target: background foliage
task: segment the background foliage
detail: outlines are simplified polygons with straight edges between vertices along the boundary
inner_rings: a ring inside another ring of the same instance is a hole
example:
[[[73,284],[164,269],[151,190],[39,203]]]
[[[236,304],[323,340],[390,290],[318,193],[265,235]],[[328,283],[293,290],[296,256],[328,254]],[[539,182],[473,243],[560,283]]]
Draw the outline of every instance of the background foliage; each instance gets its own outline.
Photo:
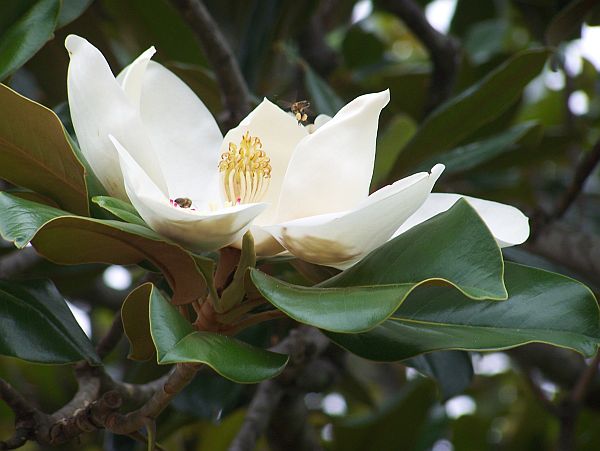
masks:
[[[392,99],[380,122],[373,189],[440,161],[448,167],[436,190],[462,193],[517,205],[532,219],[533,239],[523,247],[505,250],[507,288],[516,292],[534,289],[544,292],[543,275],[527,273],[517,264],[526,264],[559,272],[586,282],[596,294],[600,288],[600,185],[595,167],[600,155],[599,34],[600,11],[591,0],[414,1],[434,24],[449,15],[438,10],[441,4],[456,4],[451,19],[441,34],[420,32],[414,18],[392,1],[206,0],[207,5],[233,49],[255,101],[265,96],[281,104],[309,98],[314,112],[330,114],[359,94],[390,88]],[[373,363],[337,348],[326,355],[336,368],[328,384],[302,395],[324,447],[333,450],[413,450],[551,449],[566,433],[555,409],[568,409],[585,364],[580,354],[535,343],[505,352],[464,354],[454,351],[412,356],[439,348],[433,332],[428,339],[416,334],[420,349],[389,349],[376,360],[387,361],[413,357],[400,363]],[[225,112],[216,77],[195,34],[173,2],[165,0],[5,0],[0,6],[0,79],[16,91],[54,110],[71,133],[66,101],[67,54],[62,43],[69,32],[84,36],[105,54],[115,73],[152,44],[157,48],[156,58],[188,82],[217,118]],[[256,386],[234,384],[203,369],[158,422],[159,440],[166,449],[225,450],[238,431]],[[25,255],[16,264],[0,264],[0,278],[50,278],[59,290],[89,321],[89,332],[94,342],[104,335],[130,289],[148,279],[148,272],[139,266],[113,267],[98,264],[62,266]],[[272,272],[289,282],[290,297],[274,300],[295,319],[317,317],[333,340],[361,355],[380,348],[382,338],[394,333],[410,336],[410,320],[435,321],[408,303],[357,345],[351,335],[341,335],[335,318],[300,309],[293,301],[306,282],[284,262],[273,265]],[[39,365],[1,356],[0,375],[46,411],[56,410],[72,397],[76,383],[68,367]],[[85,215],[88,205],[77,187],[84,185],[78,164],[67,151],[61,161],[64,177],[43,176],[32,191],[0,196],[0,209],[17,211],[37,196],[52,200],[59,191],[64,203],[55,206]],[[531,318],[556,322],[565,334],[553,342],[591,354],[594,325],[563,321],[574,309],[558,297],[551,312],[531,307]],[[577,400],[576,449],[598,450],[600,437],[596,427],[600,405],[600,379],[594,375],[587,395]],[[6,305],[14,298],[44,292],[49,304],[19,314],[35,323],[37,315],[46,315],[57,328],[66,320],[55,286],[25,283],[18,291],[0,281],[0,300]],[[132,383],[153,380],[166,370],[153,363],[125,360],[129,347],[123,342],[104,360],[110,373]],[[66,331],[50,350],[65,361],[98,359],[85,338]],[[64,449],[135,449],[141,445],[129,438],[99,432],[81,436],[81,442],[64,445]],[[106,237],[104,220],[74,220],[80,237],[101,239],[105,252],[125,241],[116,230]],[[292,322],[278,321],[245,331],[243,339],[267,348],[286,334]],[[21,121],[23,145],[33,148],[61,134],[50,117],[38,116],[49,136],[33,136],[28,112]],[[35,235],[46,256],[58,254],[51,244],[66,226],[63,219],[50,230],[11,238],[24,245]],[[487,334],[506,339],[506,347],[532,340],[527,334],[520,336],[506,324],[482,333],[482,352]],[[179,258],[175,248],[158,243],[145,257],[153,263]],[[474,221],[468,233],[481,255],[495,250],[485,247],[486,234]],[[135,214],[98,197],[94,204],[135,223]],[[472,313],[454,311],[457,300],[438,299],[449,304],[446,323],[463,323]],[[13,428],[11,412],[0,403],[0,436],[9,436]],[[582,55],[582,35],[596,34],[596,61]],[[156,240],[130,223],[119,226],[145,243]],[[20,174],[5,167],[3,188],[21,184]],[[304,268],[303,274],[319,281],[331,276],[319,268]],[[275,372],[283,363],[270,355],[251,356],[269,362]],[[294,422],[292,404],[281,412],[281,422]],[[255,271],[252,278],[267,291],[269,279]],[[9,256],[15,247],[2,240],[0,256]],[[450,267],[447,279],[468,290],[468,280],[455,280]],[[394,303],[378,313],[383,320],[399,306]],[[176,359],[177,349],[167,349],[158,357]],[[33,344],[29,360],[43,361]],[[235,367],[226,369],[231,378],[240,380]],[[50,207],[39,221],[57,216]],[[454,335],[455,349],[468,348]],[[10,100],[2,89],[0,100],[5,107]],[[158,291],[150,305],[162,306]],[[397,268],[407,273],[414,259]],[[428,277],[419,273],[405,285]],[[23,336],[24,342],[35,344],[37,337]],[[422,296],[437,297],[434,286]],[[264,437],[257,449],[269,449]],[[137,260],[134,256],[121,262],[124,266]],[[414,370],[437,379],[437,385]],[[0,342],[1,354],[12,355]],[[15,167],[24,165],[15,154]],[[577,296],[590,299],[584,289]],[[67,176],[68,188],[59,184]],[[489,293],[498,288],[490,281]],[[339,280],[336,287],[349,287]]]

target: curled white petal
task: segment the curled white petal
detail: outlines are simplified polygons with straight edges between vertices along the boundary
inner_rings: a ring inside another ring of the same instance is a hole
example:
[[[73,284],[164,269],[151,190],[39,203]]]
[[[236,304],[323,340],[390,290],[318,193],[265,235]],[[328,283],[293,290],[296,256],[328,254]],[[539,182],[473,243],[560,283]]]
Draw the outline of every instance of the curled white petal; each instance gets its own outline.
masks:
[[[389,91],[364,95],[355,99],[342,108],[334,117],[302,140],[296,148],[290,161],[280,195],[277,220],[282,221],[352,209],[362,200],[367,197],[373,172],[379,114],[383,108],[389,101]]]
[[[252,220],[262,212],[267,205],[261,204],[254,204],[238,205],[213,211],[199,211],[188,208],[175,208],[119,142],[114,137],[110,138],[118,152],[124,177],[125,187],[130,200],[140,215],[152,229],[164,236],[194,251],[204,251],[215,250],[228,245],[240,239],[249,227]]]
[[[526,241],[529,236],[530,231],[528,218],[518,209],[512,206],[500,203],[457,194],[441,193],[432,193],[418,210],[395,232],[394,237],[442,212],[446,211],[451,207],[461,198],[466,199],[482,218],[501,247],[507,247],[517,245]]]
[[[307,217],[264,228],[270,233],[291,253],[298,258],[314,263],[341,268],[350,266],[387,241],[402,223],[418,209],[430,193],[434,184],[444,169],[443,165],[436,165],[430,173],[419,173],[400,180],[375,192],[361,203],[353,210]]]
[[[145,170],[160,190],[166,192],[167,188],[160,166],[157,161],[153,147],[147,135],[138,111],[114,77],[103,55],[85,39],[74,35],[69,35],[64,42],[69,53],[70,59],[67,81],[69,104],[72,120],[81,150],[98,178],[111,195],[123,199],[127,198],[123,185],[123,180],[116,151],[108,139],[110,133],[128,148],[132,156]]]

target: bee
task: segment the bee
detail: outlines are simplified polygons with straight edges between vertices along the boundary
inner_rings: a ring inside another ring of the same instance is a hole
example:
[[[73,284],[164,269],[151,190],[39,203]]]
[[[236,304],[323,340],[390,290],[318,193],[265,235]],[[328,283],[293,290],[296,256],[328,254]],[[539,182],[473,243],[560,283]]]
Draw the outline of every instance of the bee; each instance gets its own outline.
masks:
[[[307,112],[310,107],[310,102],[306,100],[302,100],[295,102],[290,105],[290,110],[294,115],[299,125],[308,120],[308,116]]]
[[[190,208],[192,205],[192,200],[188,198],[181,197],[175,199],[174,202],[176,204],[181,208]]]

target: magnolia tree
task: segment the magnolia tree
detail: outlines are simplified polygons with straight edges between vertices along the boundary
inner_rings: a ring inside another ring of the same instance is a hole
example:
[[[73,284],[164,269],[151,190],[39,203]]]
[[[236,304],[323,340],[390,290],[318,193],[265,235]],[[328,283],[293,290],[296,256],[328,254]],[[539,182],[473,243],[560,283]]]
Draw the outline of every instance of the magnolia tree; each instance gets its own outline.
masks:
[[[547,408],[538,437],[567,451],[582,442],[575,429],[581,408],[594,397],[600,317],[593,291],[560,271],[589,278],[598,265],[573,258],[578,243],[556,244],[557,222],[570,208],[600,156],[600,145],[577,161],[587,138],[570,109],[563,141],[552,140],[559,127],[521,93],[551,62],[570,83],[584,83],[565,64],[561,51],[535,42],[536,25],[500,17],[493,6],[458,0],[452,25],[460,40],[433,29],[419,4],[408,0],[372,2],[322,2],[300,10],[291,2],[247,2],[241,18],[228,18],[220,5],[196,0],[135,2],[32,0],[8,3],[6,21],[0,27],[0,134],[0,233],[4,241],[0,266],[0,362],[0,394],[13,417],[0,425],[6,436],[0,449],[15,449],[29,442],[66,449],[127,449],[232,449],[475,449],[494,443],[516,449],[532,449],[507,433],[492,438],[494,417],[517,423],[518,417],[497,413],[478,423],[484,437],[466,441],[451,413],[439,409],[448,398],[474,404],[473,371],[472,357],[509,349],[521,373],[510,373],[531,400],[522,405]],[[550,11],[544,33],[549,46],[574,37],[596,2],[578,0],[559,10],[505,5],[521,18]],[[573,181],[562,195],[535,184],[511,188],[524,173],[542,180],[544,160],[565,162],[565,153],[576,154],[565,167]],[[106,265],[119,265],[134,282],[125,290],[112,290],[100,281]],[[84,309],[93,326],[85,335],[65,299]],[[491,33],[524,33],[502,48]],[[412,72],[405,69],[429,55],[432,65]],[[51,110],[53,94],[57,88],[65,102]],[[535,253],[563,264],[557,273],[547,259],[533,259]],[[239,33],[240,23],[247,27],[248,48]],[[119,61],[111,68],[100,48]],[[533,203],[535,191],[551,209]],[[149,40],[157,46],[135,54]],[[296,90],[305,100],[284,95]],[[505,405],[520,405],[515,394]],[[455,189],[481,197],[448,193]],[[528,242],[526,250],[507,249]],[[552,157],[543,154],[552,142]]]

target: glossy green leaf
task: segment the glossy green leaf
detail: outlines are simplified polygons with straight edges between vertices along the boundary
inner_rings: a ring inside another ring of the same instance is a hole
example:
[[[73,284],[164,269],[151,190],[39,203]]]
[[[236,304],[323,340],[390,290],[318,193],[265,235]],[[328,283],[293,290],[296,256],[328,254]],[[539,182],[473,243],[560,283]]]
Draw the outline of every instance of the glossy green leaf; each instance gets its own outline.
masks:
[[[400,176],[410,167],[455,146],[481,127],[496,118],[512,105],[518,99],[526,85],[537,76],[544,66],[548,53],[546,49],[534,49],[520,52],[495,69],[480,81],[444,104],[430,114],[403,150],[392,172],[393,176]]]
[[[600,318],[597,304],[593,294],[586,286],[565,276],[507,262],[505,278],[510,298],[503,302],[478,302],[468,298],[453,289],[442,287],[426,287],[414,291],[391,318],[368,332],[361,334],[327,334],[331,339],[343,347],[360,356],[377,361],[397,361],[432,351],[453,349],[470,350],[494,350],[505,349],[533,342],[539,342],[572,349],[588,356],[594,355],[600,341]]]
[[[52,36],[58,17],[61,4],[60,0],[38,0],[27,10],[0,35],[0,80],[4,79],[30,59]],[[0,105],[4,104],[0,100]]]
[[[507,295],[503,282],[503,263],[501,253],[494,239],[481,219],[466,201],[460,200],[449,210],[413,228],[377,249],[354,266],[315,287],[303,287],[283,282],[256,270],[252,270],[251,277],[259,291],[276,307],[298,321],[327,330],[339,332],[356,332],[368,330],[383,321],[395,311],[413,289],[424,283],[434,282],[454,285],[472,299],[505,299]]]
[[[150,332],[149,309],[149,299],[152,295],[152,291],[156,289],[152,283],[145,283],[132,291],[124,301],[121,310],[121,314],[124,331],[130,345],[129,359],[142,361],[149,360],[156,355],[154,344]]]
[[[518,147],[519,143],[531,135],[535,135],[539,136],[541,133],[541,126],[534,122],[527,122],[511,128],[490,138],[461,146],[439,155],[428,161],[419,165],[419,170],[428,170],[436,164],[441,163],[445,165],[445,175],[458,173],[470,170],[478,166],[491,161],[497,157],[513,150]]]
[[[32,190],[50,198],[63,208],[77,214],[89,215],[87,193],[84,174],[84,169],[71,148],[64,129],[58,117],[49,109],[20,95],[6,86],[0,83],[0,177],[12,183]]]
[[[102,364],[92,344],[81,329],[63,298],[51,282],[35,280],[20,283],[0,281],[0,354],[16,357],[28,361],[40,363],[64,364],[84,360],[95,365]]]
[[[472,363],[470,356],[467,352],[450,350],[452,351],[441,351],[420,355],[404,361],[402,363],[417,370],[421,373],[434,379],[437,383],[444,400],[463,393],[470,385],[474,375]]]
[[[73,21],[84,13],[86,9],[90,6],[93,0],[62,0],[62,4],[59,15],[58,19],[58,23],[57,27],[62,27]]]
[[[175,303],[187,303],[204,296],[206,292],[206,283],[194,257],[178,245],[168,241],[151,230],[136,224],[74,216],[57,209],[12,196],[6,193],[0,193],[0,235],[6,239],[15,243],[16,247],[23,247],[31,241],[38,252],[51,261],[62,264],[99,263],[122,264],[135,264],[147,259],[160,270],[173,290]]]
[[[92,198],[92,202],[93,202],[111,213],[118,218],[126,222],[143,226],[148,227],[144,220],[140,217],[138,213],[132,205],[122,200],[107,196],[96,196]]]
[[[226,336],[214,333],[195,331],[189,322],[184,319],[175,308],[156,290],[152,290],[150,294],[150,328],[153,341],[155,345],[159,364],[170,364],[183,362],[190,363],[203,363],[209,366],[222,376],[239,383],[256,383],[275,376],[281,372],[287,363],[287,356],[257,348],[236,339]]]

